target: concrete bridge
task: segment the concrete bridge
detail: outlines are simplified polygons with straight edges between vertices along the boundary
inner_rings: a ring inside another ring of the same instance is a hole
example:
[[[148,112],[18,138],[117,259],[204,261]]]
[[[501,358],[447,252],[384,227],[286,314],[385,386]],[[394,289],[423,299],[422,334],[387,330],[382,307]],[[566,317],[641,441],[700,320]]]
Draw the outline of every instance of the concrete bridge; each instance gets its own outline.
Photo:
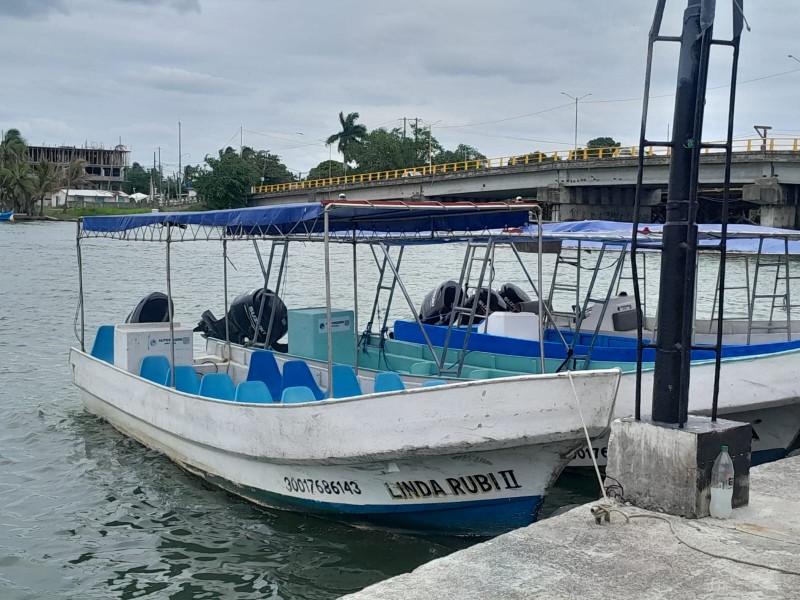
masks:
[[[566,159],[550,156],[538,155],[429,166],[379,173],[360,174],[337,178],[294,182],[255,188],[249,199],[249,205],[295,202],[313,202],[345,196],[349,200],[421,199],[449,201],[462,200],[505,200],[518,197],[540,201],[552,220],[604,219],[629,221],[632,217],[638,158],[617,148],[613,154],[604,157],[602,151],[587,155],[592,149],[570,153]],[[762,225],[793,228],[799,225],[798,208],[800,201],[800,153],[796,140],[789,150],[751,149],[733,153],[731,176],[732,211],[743,218],[751,218],[757,209]],[[641,221],[658,221],[663,213],[663,200],[666,196],[670,156],[651,154],[644,157],[643,190]],[[709,152],[702,155],[699,175],[700,221],[711,222],[718,220],[724,173],[724,154]]]

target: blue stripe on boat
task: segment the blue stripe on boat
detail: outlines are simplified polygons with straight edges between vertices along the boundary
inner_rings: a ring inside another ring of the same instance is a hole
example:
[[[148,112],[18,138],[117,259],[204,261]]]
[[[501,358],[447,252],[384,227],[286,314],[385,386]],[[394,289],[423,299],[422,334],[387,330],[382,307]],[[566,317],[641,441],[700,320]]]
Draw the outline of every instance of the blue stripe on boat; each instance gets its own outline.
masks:
[[[240,485],[223,478],[208,474],[189,466],[182,465],[188,470],[201,476],[214,485],[257,504],[271,508],[294,511],[314,516],[321,516],[350,524],[412,533],[436,535],[479,536],[494,536],[531,524],[536,520],[543,501],[543,496],[532,496],[479,501],[415,504],[388,504],[363,506],[298,498]]]

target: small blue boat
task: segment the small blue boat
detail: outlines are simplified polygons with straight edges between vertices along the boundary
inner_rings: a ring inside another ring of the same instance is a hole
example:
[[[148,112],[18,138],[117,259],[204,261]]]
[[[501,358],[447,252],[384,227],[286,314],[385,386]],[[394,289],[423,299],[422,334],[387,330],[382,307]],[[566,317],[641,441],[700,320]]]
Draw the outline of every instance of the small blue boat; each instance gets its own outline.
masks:
[[[0,212],[0,222],[6,221],[9,222],[14,222],[14,211],[12,210],[13,211]]]

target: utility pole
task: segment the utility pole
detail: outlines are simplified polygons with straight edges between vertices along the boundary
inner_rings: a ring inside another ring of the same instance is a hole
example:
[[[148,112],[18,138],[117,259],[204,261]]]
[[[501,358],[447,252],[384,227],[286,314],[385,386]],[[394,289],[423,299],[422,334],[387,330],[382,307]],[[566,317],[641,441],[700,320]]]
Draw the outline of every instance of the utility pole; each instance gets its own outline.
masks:
[[[240,158],[242,157],[243,147],[243,129],[241,125],[240,128],[240,150],[239,155],[240,153]]]
[[[159,196],[162,203],[164,198],[163,189],[163,174],[161,162],[161,148],[157,146],[158,156],[158,162],[159,184]]]
[[[407,119],[405,116],[403,119],[404,123],[403,132],[403,140],[405,140],[406,139],[406,135]]]
[[[578,135],[578,102],[584,98],[593,94],[589,93],[583,96],[577,97],[571,95],[564,92],[560,93],[574,100],[575,106],[574,138],[574,152],[573,159],[577,159],[577,153],[578,145],[577,141]]]
[[[176,182],[177,184],[177,199],[179,203],[181,198],[182,184],[182,166],[181,162],[182,158],[181,139],[181,123],[179,119],[178,124],[178,139],[179,153],[178,174]]]
[[[701,143],[706,78],[701,75],[701,56],[708,60],[708,46],[712,39],[713,14],[701,17],[701,3],[705,0],[689,0],[685,11],[681,39],[672,136],[665,223],[663,229],[660,283],[661,294],[657,319],[657,338],[655,356],[652,414],[652,420],[682,425],[685,421],[688,408],[689,366],[691,351],[691,333],[694,316],[695,279],[697,224],[697,188],[693,164],[698,161]]]

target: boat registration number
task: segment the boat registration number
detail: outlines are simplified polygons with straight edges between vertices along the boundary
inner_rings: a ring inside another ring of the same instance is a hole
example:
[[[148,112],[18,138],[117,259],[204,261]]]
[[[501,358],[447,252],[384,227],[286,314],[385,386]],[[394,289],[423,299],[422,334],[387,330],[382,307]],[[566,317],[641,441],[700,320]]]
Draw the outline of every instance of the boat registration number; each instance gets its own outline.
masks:
[[[591,453],[585,448],[580,449],[575,452],[575,459],[591,459],[591,454],[593,454],[595,458],[607,458],[608,451],[607,447],[597,448],[599,447],[593,447]]]
[[[360,495],[361,491],[357,483],[353,481],[326,480],[306,478],[284,477],[284,482],[288,491],[315,494],[326,494],[341,495],[343,494]]]

